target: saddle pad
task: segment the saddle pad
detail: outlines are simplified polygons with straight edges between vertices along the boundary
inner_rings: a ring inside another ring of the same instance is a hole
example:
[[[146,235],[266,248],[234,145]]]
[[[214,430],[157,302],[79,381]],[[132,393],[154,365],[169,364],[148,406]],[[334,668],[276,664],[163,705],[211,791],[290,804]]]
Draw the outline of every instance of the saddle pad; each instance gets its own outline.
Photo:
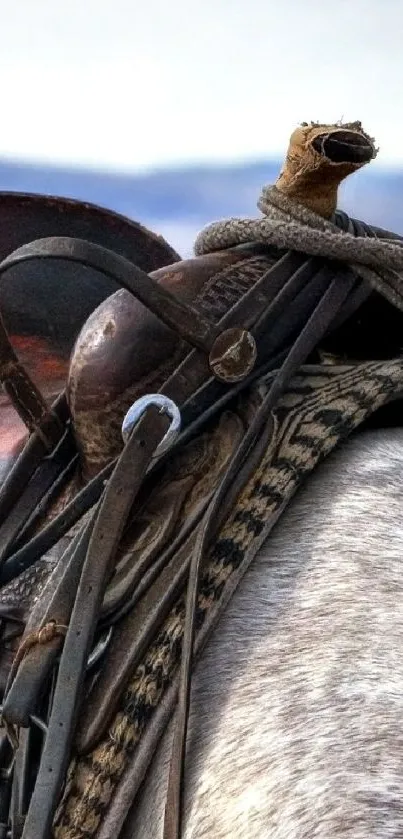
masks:
[[[403,390],[403,359],[386,361],[361,362],[355,364],[305,366],[294,379],[268,421],[273,424],[271,437],[258,467],[241,492],[208,557],[198,597],[198,630],[195,649],[198,654],[241,578],[295,492],[315,466],[368,417],[389,401],[401,397]],[[103,839],[118,834],[136,792],[140,743],[147,737],[149,723],[153,720],[154,744],[148,742],[150,759],[158,738],[156,734],[158,716],[167,723],[167,700],[171,714],[175,707],[175,679],[179,662],[184,616],[184,598],[180,598],[172,610],[155,642],[133,674],[129,684],[120,698],[118,709],[103,740],[85,756],[75,755],[71,762],[64,794],[56,815],[53,832],[54,839]]]

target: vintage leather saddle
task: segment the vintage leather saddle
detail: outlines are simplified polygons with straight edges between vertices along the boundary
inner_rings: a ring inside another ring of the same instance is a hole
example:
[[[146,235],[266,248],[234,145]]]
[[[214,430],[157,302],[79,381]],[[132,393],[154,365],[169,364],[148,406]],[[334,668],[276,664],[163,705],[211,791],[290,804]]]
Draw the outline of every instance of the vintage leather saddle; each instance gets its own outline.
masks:
[[[41,198],[18,197],[33,222],[0,249],[2,286],[8,274],[24,287],[23,271],[35,271],[32,281],[39,285],[42,275],[59,277],[59,290],[69,275],[73,311],[71,334],[63,320],[57,340],[71,351],[65,389],[50,407],[16,354],[4,325],[18,319],[9,296],[4,321],[0,320],[0,375],[4,387],[29,431],[29,439],[0,490],[0,672],[3,728],[1,738],[0,837],[43,839],[51,835],[53,817],[62,791],[72,746],[83,754],[99,740],[115,708],[116,699],[181,592],[187,587],[187,618],[183,652],[184,663],[168,799],[165,839],[179,836],[181,784],[198,582],[204,553],[267,443],[268,417],[294,372],[305,362],[326,355],[370,356],[375,321],[378,329],[377,357],[394,356],[399,345],[400,315],[346,266],[300,253],[251,243],[182,262],[163,240],[104,211],[54,199],[42,199],[50,213],[36,228]],[[342,227],[354,223],[357,236],[391,236],[338,213],[335,220]],[[82,278],[91,276],[91,294],[76,298]],[[34,320],[48,329],[49,318],[43,310]],[[266,392],[252,387],[263,378],[271,384]],[[389,328],[382,333],[382,318]]]

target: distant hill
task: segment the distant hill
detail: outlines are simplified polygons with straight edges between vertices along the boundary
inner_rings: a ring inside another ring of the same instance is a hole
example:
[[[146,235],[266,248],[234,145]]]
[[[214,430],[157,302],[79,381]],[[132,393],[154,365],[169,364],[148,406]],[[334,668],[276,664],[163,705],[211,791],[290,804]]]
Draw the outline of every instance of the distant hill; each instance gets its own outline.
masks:
[[[262,184],[274,182],[280,169],[280,162],[272,161],[230,166],[202,166],[178,169],[164,169],[138,174],[123,174],[58,168],[50,166],[32,165],[0,160],[0,190],[37,192],[81,199],[107,207],[138,221],[163,234],[182,255],[190,255],[195,234],[212,220],[229,216],[257,215],[256,203]],[[383,170],[376,168],[361,171],[347,181],[341,191],[340,206],[353,215],[403,234],[403,170]]]

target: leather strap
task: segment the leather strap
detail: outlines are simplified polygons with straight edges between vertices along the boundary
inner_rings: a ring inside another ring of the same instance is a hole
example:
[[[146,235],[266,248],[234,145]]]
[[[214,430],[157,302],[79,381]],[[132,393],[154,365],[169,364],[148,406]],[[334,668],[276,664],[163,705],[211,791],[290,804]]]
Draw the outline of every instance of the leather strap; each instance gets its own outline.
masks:
[[[3,718],[16,727],[28,727],[30,719],[37,709],[40,696],[43,690],[54,662],[62,647],[62,636],[54,636],[45,646],[33,645],[26,653],[17,668],[13,667],[10,673],[3,701]],[[93,516],[86,526],[78,533],[60,560],[62,574],[52,598],[42,613],[37,616],[40,620],[39,629],[54,621],[59,625],[68,626],[72,610],[96,516]],[[36,631],[30,627],[29,633]]]
[[[30,539],[27,543],[6,559],[0,570],[0,585],[4,585],[15,578],[28,569],[61,540],[70,530],[98,501],[102,493],[105,483],[109,478],[117,461],[113,462],[107,466],[82,490],[67,504],[62,513],[58,514],[52,521]]]
[[[87,700],[80,716],[75,744],[80,751],[86,751],[94,745],[104,732],[126,683],[140,661],[142,656],[184,587],[186,579],[195,536],[217,486],[228,467],[233,451],[237,449],[246,431],[245,425],[238,416],[228,412],[214,431],[205,433],[200,461],[197,466],[198,478],[188,485],[189,500],[184,510],[176,513],[176,538],[168,540],[168,534],[162,524],[151,541],[151,545],[160,548],[149,555],[141,531],[139,537],[139,550],[134,542],[132,550],[137,560],[132,564],[137,585],[130,598],[130,611],[114,625],[114,632],[106,654],[102,669],[92,689],[87,696]],[[155,517],[168,519],[170,507],[174,506],[178,480],[173,479],[167,486],[167,503]],[[151,486],[149,498],[150,503],[145,505],[147,520],[159,501],[163,502],[164,492],[154,492]],[[186,471],[195,465],[194,446],[180,456],[180,464]],[[102,609],[103,613],[108,599],[107,590]],[[114,595],[114,580],[112,580],[110,595]],[[174,476],[176,477],[175,460],[173,459]],[[103,621],[102,626],[109,624]]]
[[[47,451],[51,451],[63,432],[57,417],[50,409],[24,367],[19,361],[13,349],[7,334],[2,318],[0,314],[0,380],[22,420],[31,433],[37,432]]]
[[[128,442],[106,488],[91,537],[70,622],[63,649],[50,719],[40,767],[24,829],[23,838],[48,836],[67,765],[70,743],[75,723],[79,696],[86,664],[90,650],[103,593],[113,566],[113,562],[126,519],[140,486],[156,447],[166,432],[170,420],[154,408],[150,408],[141,420]]]
[[[208,353],[211,349],[217,334],[215,325],[209,321],[198,311],[183,303],[166,289],[157,283],[147,274],[123,256],[97,244],[76,238],[60,237],[51,237],[37,240],[23,246],[15,251],[1,263],[0,271],[2,274],[16,265],[35,259],[65,259],[98,270],[116,282],[119,286],[128,290],[164,322],[190,344],[203,350]]]
[[[18,550],[22,545],[38,519],[45,514],[47,508],[60,489],[60,484],[65,482],[77,460],[77,455],[71,431],[67,428],[64,435],[51,454],[42,462],[40,467],[24,487],[21,495],[0,528],[0,569],[12,550]]]

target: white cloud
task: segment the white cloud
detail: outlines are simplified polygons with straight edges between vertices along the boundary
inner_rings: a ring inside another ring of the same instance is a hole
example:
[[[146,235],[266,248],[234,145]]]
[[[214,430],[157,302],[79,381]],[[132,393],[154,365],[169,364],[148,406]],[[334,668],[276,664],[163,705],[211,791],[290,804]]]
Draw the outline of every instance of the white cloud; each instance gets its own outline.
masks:
[[[0,58],[1,107],[0,156],[129,168],[211,159],[220,160],[262,157],[284,152],[292,128],[302,120],[362,119],[365,128],[375,135],[381,147],[380,163],[403,162],[403,116],[401,100],[403,77],[403,3],[399,0],[337,0],[247,0],[112,0],[71,0],[67,5],[49,0],[21,0],[14,4],[0,0],[2,47]]]

